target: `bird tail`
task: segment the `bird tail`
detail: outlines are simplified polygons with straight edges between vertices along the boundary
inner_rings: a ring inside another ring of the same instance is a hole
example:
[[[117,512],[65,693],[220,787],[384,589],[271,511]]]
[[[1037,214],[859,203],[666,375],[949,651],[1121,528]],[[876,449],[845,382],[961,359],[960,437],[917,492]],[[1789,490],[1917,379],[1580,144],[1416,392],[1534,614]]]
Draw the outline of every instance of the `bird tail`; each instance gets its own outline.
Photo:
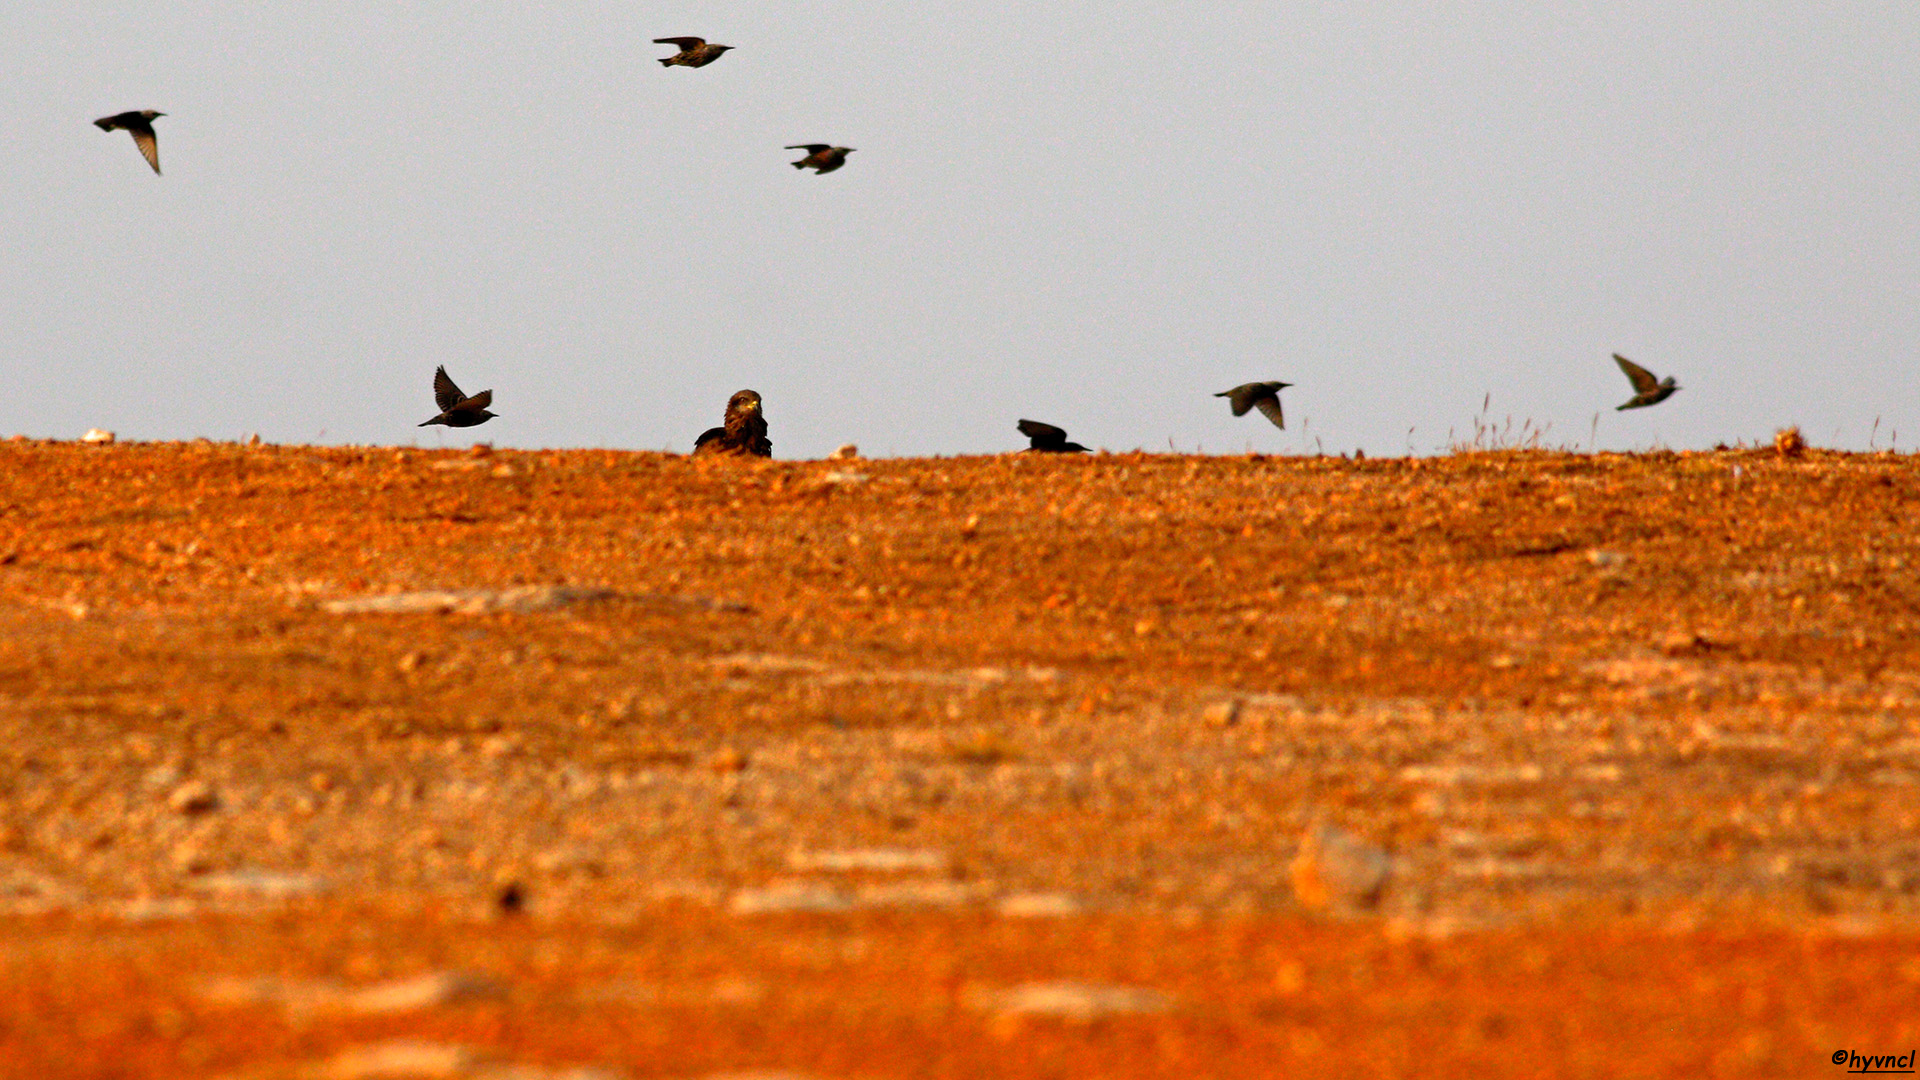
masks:
[[[102,130],[105,131],[111,131],[113,127],[109,119],[100,119],[93,122]]]

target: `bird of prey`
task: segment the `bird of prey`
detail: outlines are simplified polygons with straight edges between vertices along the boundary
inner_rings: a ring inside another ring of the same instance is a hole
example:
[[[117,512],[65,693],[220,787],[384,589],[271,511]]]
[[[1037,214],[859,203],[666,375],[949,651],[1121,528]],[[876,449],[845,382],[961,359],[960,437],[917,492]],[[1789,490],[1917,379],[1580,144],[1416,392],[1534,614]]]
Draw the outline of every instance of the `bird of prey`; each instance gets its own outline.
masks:
[[[1617,407],[1617,411],[1650,406],[1666,399],[1679,389],[1672,375],[1657,381],[1652,373],[1618,354],[1614,354],[1613,358],[1631,382],[1636,393],[1629,401]]]
[[[846,155],[855,151],[850,147],[837,147],[826,144],[800,144],[784,147],[788,149],[805,149],[809,154],[804,158],[791,164],[797,169],[814,168],[817,175],[837,170],[846,163]]]
[[[658,60],[664,66],[686,66],[695,68],[704,66],[716,60],[725,52],[731,50],[732,46],[707,43],[703,38],[691,36],[654,39],[654,43],[671,44],[681,49],[676,55]]]
[[[1249,410],[1257,407],[1276,427],[1284,430],[1285,426],[1282,408],[1277,392],[1292,385],[1284,382],[1273,381],[1244,384],[1214,395],[1229,398],[1232,414],[1237,417],[1245,415]]]
[[[481,424],[498,415],[488,411],[492,397],[490,389],[470,397],[463,394],[446,373],[443,365],[436,369],[433,383],[436,403],[441,410],[440,414],[416,426],[426,426],[439,424],[451,427],[469,427]]]
[[[146,160],[157,174],[161,172],[158,158],[157,138],[151,122],[156,118],[167,114],[155,110],[147,109],[127,112],[93,121],[101,130],[109,132],[117,129],[128,131]]]
[[[1017,425],[1019,431],[1030,439],[1029,451],[1061,453],[1078,452],[1090,452],[1089,448],[1077,443],[1067,441],[1067,434],[1064,430],[1049,424],[1025,419],[1020,419]]]
[[[694,455],[722,454],[771,457],[772,447],[759,393],[749,388],[732,394],[727,404],[723,426],[709,429],[701,434],[695,442]]]

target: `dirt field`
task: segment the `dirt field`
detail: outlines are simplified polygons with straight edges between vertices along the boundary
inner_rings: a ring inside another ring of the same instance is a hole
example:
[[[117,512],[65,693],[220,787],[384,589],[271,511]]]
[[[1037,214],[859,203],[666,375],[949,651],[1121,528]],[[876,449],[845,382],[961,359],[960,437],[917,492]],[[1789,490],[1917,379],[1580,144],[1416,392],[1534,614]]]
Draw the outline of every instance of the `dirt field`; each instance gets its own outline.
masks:
[[[1904,455],[1486,453],[1410,461],[1148,455],[755,463],[618,452],[459,452],[190,444],[89,445],[0,442],[0,1077],[680,1077],[1841,1076],[1834,1053],[1907,1054],[1920,1039],[1920,543],[1920,461]]]

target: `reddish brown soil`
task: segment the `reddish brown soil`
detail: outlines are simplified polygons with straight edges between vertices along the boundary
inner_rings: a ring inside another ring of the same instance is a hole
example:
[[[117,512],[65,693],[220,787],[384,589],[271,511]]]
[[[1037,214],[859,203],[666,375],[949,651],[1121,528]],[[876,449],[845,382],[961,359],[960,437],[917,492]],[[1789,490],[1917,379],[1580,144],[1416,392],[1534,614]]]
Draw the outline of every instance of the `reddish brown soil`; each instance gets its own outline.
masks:
[[[84,446],[14,440],[0,451],[0,1076],[129,1076],[685,1076],[774,1068],[817,1077],[1845,1075],[1833,1052],[1905,1053],[1920,1040],[1920,663],[1916,461],[1905,456],[1739,451],[1673,455],[1464,454],[1426,461],[1135,456],[752,463],[613,452],[438,452],[201,444]],[[1287,866],[1307,828],[1332,824],[1392,860],[1384,892],[1324,910],[1303,905]],[[1050,1016],[1008,1005],[1013,987],[1059,982],[1153,994],[1093,1016]],[[385,615],[350,608],[383,594],[520,588],[503,609]],[[355,997],[426,972],[482,988],[392,1009]],[[383,1073],[356,1056],[397,1038],[434,1044],[443,1064]]]

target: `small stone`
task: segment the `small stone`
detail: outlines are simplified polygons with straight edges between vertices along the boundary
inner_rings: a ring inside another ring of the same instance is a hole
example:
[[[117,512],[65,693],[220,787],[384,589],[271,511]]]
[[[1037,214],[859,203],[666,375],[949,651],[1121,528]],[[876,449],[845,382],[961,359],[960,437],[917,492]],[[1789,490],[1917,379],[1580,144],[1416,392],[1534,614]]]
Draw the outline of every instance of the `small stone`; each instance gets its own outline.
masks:
[[[1807,448],[1807,444],[1798,427],[1792,426],[1778,431],[1775,436],[1774,443],[1776,451],[1782,458],[1797,458],[1803,455]]]
[[[838,446],[829,456],[829,460],[853,460],[859,457],[857,444],[849,443]]]
[[[732,747],[726,747],[714,753],[707,762],[709,768],[716,773],[738,773],[748,768],[749,758],[744,752]]]
[[[91,428],[80,438],[82,442],[92,444],[110,444],[115,442],[117,438],[116,434],[110,430]]]
[[[1007,896],[1000,900],[994,909],[1002,916],[1010,918],[1054,918],[1076,916],[1084,910],[1083,905],[1073,896],[1063,893],[1021,893]]]
[[[192,780],[178,786],[169,795],[167,801],[170,808],[179,813],[191,816],[206,813],[216,809],[220,806],[220,799],[212,787],[204,781]]]
[[[1585,554],[1591,565],[1603,569],[1619,567],[1627,561],[1627,557],[1622,553],[1599,549],[1591,549]]]
[[[504,987],[484,977],[456,971],[440,971],[409,979],[381,983],[340,994],[335,1001],[323,1003],[341,1011],[368,1015],[413,1012],[440,1006],[478,1000],[493,1000],[504,997]]]
[[[967,993],[964,1000],[974,1008],[1006,1016],[1029,1016],[1052,1017],[1079,1023],[1088,1023],[1111,1016],[1165,1012],[1173,1006],[1173,999],[1167,994],[1151,989],[1117,985],[1062,981],[1024,984],[1000,990],[978,990]]]
[[[1241,702],[1235,698],[1206,705],[1202,713],[1203,720],[1211,727],[1230,727],[1238,723],[1242,710]]]
[[[1306,908],[1322,911],[1370,909],[1377,906],[1391,867],[1391,860],[1386,853],[1331,825],[1321,824],[1309,830],[1302,839],[1299,852],[1290,865],[1290,874],[1297,899]]]
[[[318,1074],[330,1080],[435,1080],[470,1076],[481,1063],[481,1058],[471,1049],[463,1046],[403,1040],[349,1048],[328,1061]]]
[[[851,899],[839,890],[811,883],[798,882],[772,886],[767,888],[742,890],[734,894],[728,904],[729,912],[739,915],[802,912],[844,912],[854,907]]]
[[[843,872],[873,871],[878,872],[898,872],[907,871],[942,872],[951,864],[948,856],[940,851],[920,849],[877,848],[833,851],[796,851],[789,854],[788,863],[793,870],[804,871]]]
[[[229,872],[208,875],[195,883],[197,888],[205,892],[237,896],[248,895],[271,899],[286,899],[323,893],[327,887],[324,879],[310,874],[285,873],[259,869],[240,869]]]

